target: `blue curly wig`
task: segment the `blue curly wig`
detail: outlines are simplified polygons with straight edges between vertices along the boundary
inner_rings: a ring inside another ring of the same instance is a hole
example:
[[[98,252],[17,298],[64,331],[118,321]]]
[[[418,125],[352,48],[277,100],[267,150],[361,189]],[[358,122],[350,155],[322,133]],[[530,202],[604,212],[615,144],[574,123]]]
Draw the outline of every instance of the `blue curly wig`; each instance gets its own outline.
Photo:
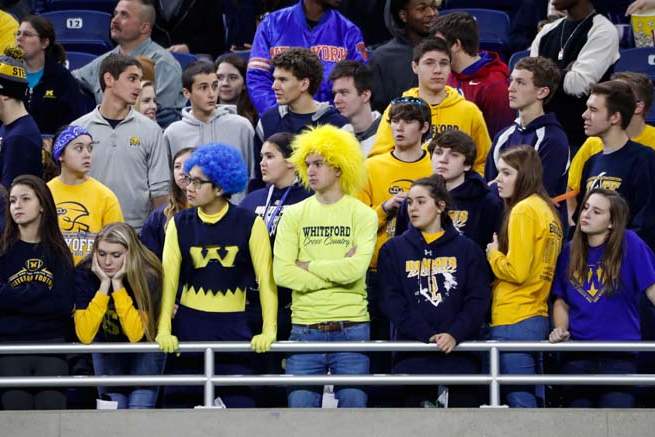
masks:
[[[240,192],[244,190],[248,181],[248,176],[246,166],[239,151],[235,148],[228,145],[216,143],[210,143],[196,148],[189,159],[185,162],[184,171],[188,174],[193,167],[198,166],[203,172],[215,185],[219,187],[227,194],[232,194]]]

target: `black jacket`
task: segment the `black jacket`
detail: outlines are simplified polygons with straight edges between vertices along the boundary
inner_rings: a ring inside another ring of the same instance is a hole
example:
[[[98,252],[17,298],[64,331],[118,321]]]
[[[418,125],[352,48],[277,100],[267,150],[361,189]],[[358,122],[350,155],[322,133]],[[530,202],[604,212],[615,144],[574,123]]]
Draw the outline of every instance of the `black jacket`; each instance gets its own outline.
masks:
[[[217,0],[184,0],[177,14],[169,21],[165,21],[160,9],[160,1],[153,1],[157,14],[157,19],[150,38],[165,48],[177,44],[187,44],[192,54],[209,54],[213,59],[226,51],[225,42],[225,33],[223,21],[223,1]]]
[[[41,134],[52,135],[61,127],[69,124],[73,121],[92,110],[94,102],[91,98],[83,93],[79,84],[70,71],[53,59],[46,57],[43,76],[37,85],[25,96],[25,105],[27,110],[34,119],[38,126]]]

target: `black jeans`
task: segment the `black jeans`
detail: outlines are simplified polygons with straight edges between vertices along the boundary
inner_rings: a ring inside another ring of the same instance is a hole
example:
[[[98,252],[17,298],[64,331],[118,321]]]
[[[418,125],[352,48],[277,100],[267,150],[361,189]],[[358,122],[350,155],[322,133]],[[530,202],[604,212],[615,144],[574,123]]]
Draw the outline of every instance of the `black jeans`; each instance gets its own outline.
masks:
[[[35,410],[66,409],[66,400],[65,389],[40,387],[32,387],[28,388],[9,388],[2,391],[0,401],[4,410]],[[0,357],[0,376],[64,376],[69,374],[67,361],[62,357],[49,355],[8,355]]]

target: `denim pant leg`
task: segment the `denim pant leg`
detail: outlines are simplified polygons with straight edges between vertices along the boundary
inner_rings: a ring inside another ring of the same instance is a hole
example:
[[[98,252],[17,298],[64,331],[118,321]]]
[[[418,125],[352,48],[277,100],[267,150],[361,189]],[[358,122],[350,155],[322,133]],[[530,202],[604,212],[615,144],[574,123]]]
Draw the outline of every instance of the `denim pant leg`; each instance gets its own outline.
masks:
[[[536,316],[511,325],[493,326],[490,333],[492,340],[505,341],[540,341],[546,338],[548,327],[548,318],[540,316]],[[536,374],[542,370],[542,357],[540,353],[511,352],[513,353],[500,353],[500,369],[503,374]],[[509,386],[504,390],[508,406],[515,408],[537,408],[543,399],[543,386]]]
[[[131,354],[131,364],[130,375],[162,375],[166,357],[165,353],[155,352],[153,353],[139,353]],[[133,409],[145,409],[154,408],[157,398],[159,390],[159,386],[144,386],[140,387],[136,387],[129,393],[128,408]]]
[[[366,354],[353,352],[328,353],[328,363],[331,373],[335,375],[362,374],[369,374],[369,358]],[[338,408],[365,408],[367,405],[367,393],[362,387],[344,386],[337,386],[335,389],[335,397],[338,401]],[[334,333],[330,336],[332,341],[367,341],[370,337],[370,325],[367,323],[363,323],[345,328],[343,331]]]
[[[288,355],[286,366],[286,374],[295,375],[325,375],[327,372],[327,354],[323,353],[297,353]],[[321,407],[322,393],[322,387],[315,387],[304,386],[300,387],[290,387],[288,395],[288,406],[291,408],[317,408]],[[290,341],[327,341],[326,334],[318,330],[295,325],[291,329]]]
[[[125,364],[125,354],[99,353],[93,353],[92,357],[95,374],[99,376],[112,375],[121,375],[128,374],[128,368]],[[107,396],[113,401],[117,402],[119,409],[128,409],[128,398],[125,390],[120,387],[112,387],[98,386],[98,392],[100,397]]]
[[[607,386],[601,388],[598,400],[597,408],[633,408],[636,403],[636,399],[634,387],[630,386]],[[624,357],[619,354],[603,354],[603,358],[599,358],[599,373],[606,374],[633,374],[637,373],[637,368],[638,358],[637,354],[628,354]]]

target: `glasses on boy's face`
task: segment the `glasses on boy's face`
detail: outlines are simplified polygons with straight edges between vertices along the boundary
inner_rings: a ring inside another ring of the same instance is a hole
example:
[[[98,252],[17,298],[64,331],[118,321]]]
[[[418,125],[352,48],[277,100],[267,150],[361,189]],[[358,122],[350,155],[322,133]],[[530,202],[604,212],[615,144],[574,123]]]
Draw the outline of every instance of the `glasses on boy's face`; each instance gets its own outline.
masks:
[[[195,190],[199,189],[201,188],[203,184],[208,184],[206,183],[212,184],[212,181],[193,177],[191,177],[188,175],[184,175],[183,177],[183,181],[188,185],[186,186],[190,186]]]

